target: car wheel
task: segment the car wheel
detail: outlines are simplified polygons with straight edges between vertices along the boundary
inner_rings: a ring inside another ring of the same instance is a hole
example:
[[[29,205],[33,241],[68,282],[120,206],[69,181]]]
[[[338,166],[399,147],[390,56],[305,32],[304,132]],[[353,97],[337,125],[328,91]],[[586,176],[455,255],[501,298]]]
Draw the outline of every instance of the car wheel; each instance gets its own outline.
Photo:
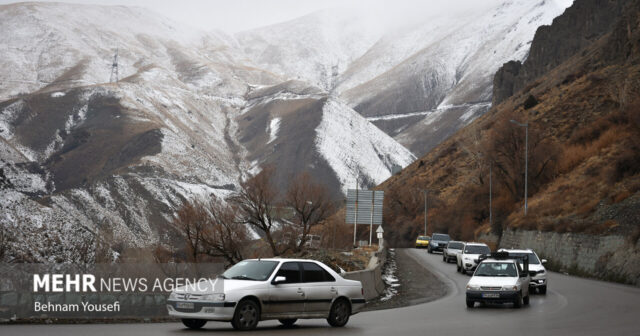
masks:
[[[442,260],[443,262],[447,262],[446,258],[443,252]]]
[[[260,309],[257,303],[251,300],[243,300],[237,305],[232,322],[233,327],[238,330],[250,330],[254,329],[257,325],[259,321],[260,313]]]
[[[527,296],[523,298],[523,304],[525,305],[529,305],[530,299],[530,295],[527,295]]]
[[[347,324],[348,321],[351,314],[351,309],[350,305],[348,301],[344,299],[337,299],[333,304],[330,311],[329,317],[327,320],[330,325],[334,327],[342,327]]]
[[[515,299],[513,303],[514,303],[514,308],[521,308],[523,299],[521,294],[518,294],[517,298]]]
[[[540,294],[545,295],[546,295],[547,290],[547,286],[540,286],[538,290]]]
[[[466,304],[467,308],[473,308],[475,304],[475,301],[470,300],[466,300]]]
[[[466,271],[462,266],[461,268],[461,273],[464,275],[466,275]]]
[[[459,265],[457,263],[456,266],[456,270],[458,273],[461,272],[461,269]]]
[[[282,325],[286,327],[290,327],[294,325],[296,323],[297,319],[279,319],[279,321]]]
[[[199,329],[203,327],[207,322],[207,320],[197,319],[182,319],[182,323],[187,327],[190,329]]]
[[[427,249],[429,254],[432,254],[433,253],[431,248],[429,246]]]

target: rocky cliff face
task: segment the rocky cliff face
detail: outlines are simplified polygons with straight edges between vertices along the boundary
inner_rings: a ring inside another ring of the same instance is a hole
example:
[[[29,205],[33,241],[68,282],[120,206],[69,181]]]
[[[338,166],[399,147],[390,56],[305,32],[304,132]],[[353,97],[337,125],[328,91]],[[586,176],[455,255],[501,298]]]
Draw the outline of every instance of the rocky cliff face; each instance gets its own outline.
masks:
[[[577,0],[564,14],[556,18],[551,26],[543,26],[539,27],[532,42],[528,57],[524,63],[517,61],[511,61],[503,65],[494,76],[493,85],[493,106],[498,104],[522,89],[528,84],[573,56],[611,30],[613,25],[622,13],[624,8],[629,2],[625,1],[605,0]]]

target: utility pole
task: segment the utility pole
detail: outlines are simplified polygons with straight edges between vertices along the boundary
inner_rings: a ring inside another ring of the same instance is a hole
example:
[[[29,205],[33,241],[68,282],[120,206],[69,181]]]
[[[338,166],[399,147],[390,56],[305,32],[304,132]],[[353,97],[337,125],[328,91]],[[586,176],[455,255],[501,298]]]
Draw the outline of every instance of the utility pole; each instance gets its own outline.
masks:
[[[428,213],[427,202],[428,190],[426,189],[423,190],[424,196],[424,212],[425,210],[424,219],[424,234],[426,237],[427,233],[427,228],[428,218],[427,220]]]
[[[490,186],[489,195],[489,205],[490,215],[489,213],[490,228],[492,228],[492,164],[490,161],[490,172],[489,177],[490,181],[489,182]]]
[[[353,246],[356,247],[356,235],[357,231],[358,213],[358,199],[359,179],[359,173],[356,178],[356,196],[354,220],[354,233]]]
[[[517,126],[524,127],[525,129],[525,179],[524,202],[524,215],[526,216],[527,215],[527,211],[528,205],[527,207],[528,185],[528,127],[529,127],[528,123],[520,123],[514,120],[510,120],[510,122],[516,124]]]
[[[373,245],[372,244],[372,240],[373,224],[374,215],[375,203],[375,190],[371,193],[373,193],[372,197],[372,201],[371,205],[372,205],[370,220],[370,235],[369,246]]]
[[[110,78],[110,82],[115,82],[117,83],[119,79],[118,76],[118,48],[116,48],[116,51],[113,59],[111,73]]]

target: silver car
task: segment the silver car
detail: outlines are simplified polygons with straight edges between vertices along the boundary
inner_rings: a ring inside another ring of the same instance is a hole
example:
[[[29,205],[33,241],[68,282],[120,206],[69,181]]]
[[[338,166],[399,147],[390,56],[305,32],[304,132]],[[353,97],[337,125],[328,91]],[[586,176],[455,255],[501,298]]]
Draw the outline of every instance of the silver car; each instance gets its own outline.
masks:
[[[276,319],[286,326],[291,326],[299,319],[324,318],[331,326],[340,327],[346,325],[350,316],[360,311],[365,303],[363,288],[360,282],[343,278],[329,267],[318,261],[299,259],[254,259],[242,261],[230,268],[217,278],[177,288],[171,293],[167,303],[169,315],[181,318],[186,327],[193,329],[198,329],[204,326],[207,321],[229,321],[236,330],[250,330],[255,328],[259,321]]]

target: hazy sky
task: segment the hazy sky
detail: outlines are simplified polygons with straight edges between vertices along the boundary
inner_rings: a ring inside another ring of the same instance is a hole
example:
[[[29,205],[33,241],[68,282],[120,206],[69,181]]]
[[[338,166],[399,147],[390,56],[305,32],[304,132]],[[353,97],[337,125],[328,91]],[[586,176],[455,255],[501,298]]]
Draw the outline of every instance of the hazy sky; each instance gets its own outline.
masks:
[[[399,21],[406,20],[413,16],[427,16],[435,14],[443,10],[453,10],[461,8],[470,8],[501,0],[84,0],[62,1],[58,2],[137,6],[150,8],[176,21],[207,30],[218,29],[230,32],[234,32],[286,21],[321,9],[345,7],[355,8],[360,12],[371,14],[379,17],[383,20],[394,20]],[[0,0],[0,4],[12,3],[18,1]]]

